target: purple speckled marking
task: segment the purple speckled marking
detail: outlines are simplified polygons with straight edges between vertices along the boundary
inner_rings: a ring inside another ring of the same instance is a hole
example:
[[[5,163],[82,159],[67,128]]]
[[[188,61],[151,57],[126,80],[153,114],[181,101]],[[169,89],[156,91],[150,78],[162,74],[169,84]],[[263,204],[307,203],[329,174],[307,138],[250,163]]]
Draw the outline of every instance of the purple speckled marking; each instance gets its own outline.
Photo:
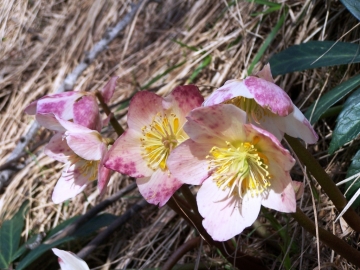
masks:
[[[74,123],[81,125],[93,130],[96,130],[99,119],[99,111],[97,103],[95,97],[91,96],[84,96],[74,103]]]
[[[251,76],[245,79],[244,82],[246,86],[254,97],[255,101],[262,107],[270,109],[272,112],[281,116],[286,116],[294,111],[294,107],[293,109],[293,104],[290,98],[286,93],[286,92],[276,85],[263,79]]]
[[[38,103],[37,112],[38,113],[53,113],[58,116],[61,117],[62,117],[66,103],[66,101],[56,101],[56,102]]]
[[[127,175],[138,178],[145,177],[137,171],[135,162],[128,162],[124,161],[124,159],[120,157],[115,157],[117,158],[110,159],[105,162],[104,166],[112,170],[114,170]]]

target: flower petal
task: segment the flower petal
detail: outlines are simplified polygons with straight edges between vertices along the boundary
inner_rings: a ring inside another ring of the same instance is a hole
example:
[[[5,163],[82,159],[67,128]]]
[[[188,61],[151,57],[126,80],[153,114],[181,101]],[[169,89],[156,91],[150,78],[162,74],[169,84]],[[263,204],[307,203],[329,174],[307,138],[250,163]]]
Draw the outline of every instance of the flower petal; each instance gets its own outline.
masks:
[[[240,96],[247,98],[254,98],[253,94],[252,94],[246,86],[243,81],[235,80],[231,80],[226,82],[223,86],[216,90],[207,98],[203,104],[203,106],[210,106],[222,103],[227,100],[231,99],[235,97]]]
[[[104,193],[105,191],[111,175],[111,170],[107,169],[109,168],[104,167],[104,158],[102,158],[100,161],[98,168],[98,181],[97,185],[100,192],[100,194]],[[105,146],[102,150],[102,157],[104,157],[105,157],[108,151],[106,147]]]
[[[115,76],[111,78],[103,88],[101,91],[101,94],[103,98],[105,103],[109,103],[110,100],[113,95],[116,86],[116,82],[118,78],[118,76]]]
[[[141,133],[132,129],[128,129],[117,139],[107,154],[105,158],[105,167],[130,176],[135,177],[146,177],[150,176],[153,172],[153,170],[147,166],[147,162],[143,159],[141,149],[141,143],[140,139],[142,135]]]
[[[166,204],[166,203],[175,192],[181,187],[182,183],[177,179],[170,174],[167,170],[165,171],[158,169],[150,177],[142,178],[138,178],[136,181],[140,192],[147,202],[155,205],[159,205],[161,207]]]
[[[190,139],[188,139],[175,148],[170,154],[167,161],[167,165],[172,175],[177,178],[183,183],[195,185],[200,185],[205,179],[209,177],[208,166],[208,161],[206,158],[212,146],[205,144],[198,144]]]
[[[100,132],[102,127],[102,124],[100,120],[99,108],[97,102],[96,98],[92,95],[88,95],[80,98],[76,101],[74,102],[73,109],[73,117],[74,123],[88,128],[92,130],[96,130]]]
[[[256,102],[261,106],[268,109],[274,113],[281,116],[286,116],[293,112],[294,108],[293,104],[290,98],[285,91],[275,84],[264,79],[253,76],[248,76],[244,81],[244,83],[249,90],[249,91],[253,96]]]
[[[58,259],[61,269],[62,270],[89,270],[89,268],[85,261],[84,261],[71,252],[66,251],[55,248],[52,248],[52,250],[57,257],[58,255],[59,259]]]
[[[280,118],[274,119],[278,122],[282,122],[277,125],[283,124],[284,128],[284,132],[293,137],[302,139],[304,141],[309,144],[315,144],[318,140],[318,136],[313,128],[309,122],[299,109],[295,106],[294,107],[294,111],[286,117],[282,119],[278,119]]]
[[[68,168],[64,168],[62,174],[55,187],[53,192],[52,197],[53,202],[57,204],[74,197],[78,194],[82,192],[85,188],[88,182],[88,175],[83,175],[79,172],[79,168],[74,164]]]
[[[68,91],[70,92],[58,93],[60,94],[47,95],[32,103],[25,109],[25,113],[33,115],[39,113],[43,114],[48,113],[53,113],[62,119],[69,120],[73,118],[73,105],[76,100],[82,96],[87,94],[86,92],[78,91]]]
[[[60,162],[66,163],[68,160],[69,156],[74,155],[74,153],[67,143],[63,138],[64,134],[62,133],[56,133],[50,140],[48,144],[46,146],[44,150],[44,153],[48,156]]]
[[[160,112],[163,112],[162,102],[163,98],[151,92],[145,91],[141,91],[134,95],[130,102],[128,114],[128,124],[129,128],[139,131],[145,126],[151,124],[155,115]]]
[[[67,142],[69,146],[77,155],[86,160],[99,160],[102,158],[102,154],[104,150],[105,146],[101,139],[101,135],[96,131],[89,133],[75,133],[67,131],[65,133]]]
[[[40,114],[42,113],[37,113],[36,115],[36,119],[38,123],[48,129],[61,132],[65,132],[66,130],[59,122],[55,115],[52,113]]]
[[[262,70],[261,70],[257,73],[254,75],[265,80],[269,82],[274,83],[274,82],[271,71],[269,62],[268,64],[265,65]]]
[[[204,181],[197,195],[197,201],[200,213],[204,218],[203,225],[206,230],[212,237],[215,241],[225,241],[241,233],[244,229],[252,224],[256,219],[260,210],[260,198],[256,197],[252,198],[251,196],[244,196],[244,202],[238,197],[232,196],[228,198],[228,191],[221,190],[216,184],[211,177]]]
[[[197,108],[192,111],[187,118],[189,122],[185,124],[184,129],[191,139],[197,142],[202,143],[214,142],[215,138],[220,138],[223,144],[226,141],[242,140],[246,137],[243,131],[243,124],[246,123],[246,113],[232,104],[220,104],[212,106]]]

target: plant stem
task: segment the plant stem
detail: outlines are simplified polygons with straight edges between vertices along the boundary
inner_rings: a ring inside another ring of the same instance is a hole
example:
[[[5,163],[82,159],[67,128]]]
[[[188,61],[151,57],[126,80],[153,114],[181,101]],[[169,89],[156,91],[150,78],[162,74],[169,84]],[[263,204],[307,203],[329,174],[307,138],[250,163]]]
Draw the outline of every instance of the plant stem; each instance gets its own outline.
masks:
[[[287,135],[285,135],[285,138],[301,162],[306,166],[308,170],[317,181],[333,203],[339,212],[343,210],[347,203],[347,201],[344,196],[338,188],[319,163],[298,140]],[[350,207],[343,215],[344,220],[348,223],[351,228],[360,233],[360,217],[356,213],[353,208]]]
[[[319,227],[318,232],[321,243],[322,242],[337,253],[342,256],[350,262],[354,264],[358,267],[360,267],[360,252],[349,245],[344,241],[340,239],[331,233],[324,229]],[[306,230],[314,236],[316,236],[316,228],[314,223],[298,208],[297,208],[295,213],[291,214],[294,219]]]
[[[186,200],[190,205],[192,209],[196,215],[200,216],[200,214],[198,210],[196,199],[194,195],[192,193],[189,187],[189,186],[184,184],[180,189],[180,190],[184,196]]]
[[[104,101],[102,96],[100,92],[97,91],[96,94],[95,94],[100,104],[107,116],[110,116],[110,122],[118,136],[122,135],[124,132],[124,130],[119,123],[112,113],[108,106],[107,105]]]

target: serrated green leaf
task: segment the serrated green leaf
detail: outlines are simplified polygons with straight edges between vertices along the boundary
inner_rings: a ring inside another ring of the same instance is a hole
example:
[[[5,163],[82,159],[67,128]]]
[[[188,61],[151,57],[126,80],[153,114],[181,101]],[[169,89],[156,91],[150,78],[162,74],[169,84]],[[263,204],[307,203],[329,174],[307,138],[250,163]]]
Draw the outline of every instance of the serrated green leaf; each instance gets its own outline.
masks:
[[[359,20],[360,20],[360,4],[359,0],[340,0],[345,7],[351,12],[353,16]]]
[[[270,64],[273,77],[274,76],[280,75],[288,73],[321,67],[341,65],[360,62],[360,48],[359,44],[333,41],[308,41],[310,42],[292,46],[271,57]]]
[[[329,154],[331,154],[342,146],[346,143],[352,140],[357,137],[360,132],[360,89],[358,89],[348,98],[344,104],[343,109],[339,115],[337,119],[337,123],[332,135],[332,139],[328,150]]]
[[[311,105],[306,112],[305,115],[309,120],[311,124],[313,124],[318,121],[323,114],[333,105],[352,91],[360,85],[360,75],[357,75],[346,81],[337,86],[321,97],[318,102]],[[315,104],[316,106],[314,110]],[[311,120],[310,118],[311,115]]]
[[[73,235],[58,240],[50,244],[46,244],[44,243],[40,245],[36,248],[30,251],[21,261],[16,268],[18,270],[24,269],[28,266],[43,254],[47,251],[52,248],[81,237],[85,237],[89,235],[97,230],[110,224],[118,217],[110,214],[102,214],[98,215],[91,219],[77,230]]]
[[[0,268],[8,268],[10,263],[12,262],[12,257],[16,252],[19,246],[21,235],[22,230],[24,225],[24,215],[26,214],[28,203],[26,200],[22,205],[17,213],[9,220],[4,221],[0,230]]]
[[[359,150],[352,159],[352,161],[348,169],[348,171],[346,177],[347,178],[351,177],[360,172],[360,150]],[[347,191],[345,195],[348,201],[352,198],[352,197],[360,187],[360,179],[354,179],[354,180],[346,182],[345,187],[345,191]],[[356,208],[360,206],[360,196],[352,205],[353,208]]]

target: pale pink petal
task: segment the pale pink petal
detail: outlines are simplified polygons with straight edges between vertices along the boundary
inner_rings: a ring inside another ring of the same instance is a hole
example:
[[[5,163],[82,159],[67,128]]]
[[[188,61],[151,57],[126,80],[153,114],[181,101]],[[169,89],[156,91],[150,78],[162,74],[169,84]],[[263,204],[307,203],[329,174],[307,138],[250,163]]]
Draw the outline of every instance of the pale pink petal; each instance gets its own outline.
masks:
[[[191,139],[197,142],[208,142],[216,138],[220,138],[223,142],[228,141],[245,140],[245,134],[243,130],[243,124],[246,123],[246,113],[234,105],[228,104],[220,104],[212,106],[197,108],[192,111],[187,118],[189,122],[195,122],[192,124],[185,124],[184,129]],[[200,128],[195,128],[197,124]],[[208,139],[207,136],[211,136]]]
[[[218,187],[211,177],[203,183],[197,195],[197,201],[200,214],[204,217],[203,225],[206,230],[212,237],[215,241],[225,241],[241,233],[244,229],[252,224],[256,219],[260,210],[260,198],[252,198],[248,196],[244,197],[245,201],[243,202],[239,197],[233,196],[228,197],[228,190],[224,191],[218,188]]]
[[[296,201],[294,189],[291,183],[292,180],[288,172],[286,172],[282,175],[283,179],[279,179],[279,174],[274,177],[273,181],[271,181],[271,185],[263,195],[263,199],[261,204],[266,207],[282,212],[289,213],[296,211]],[[278,168],[278,170],[282,171],[282,168]],[[288,180],[284,180],[285,177]]]
[[[272,83],[274,83],[274,82],[271,72],[270,65],[269,63],[265,65],[262,70],[261,70],[257,73],[254,75],[256,76]]]
[[[102,157],[103,150],[105,146],[101,139],[101,135],[96,131],[89,133],[79,133],[65,132],[67,143],[72,150],[79,156],[86,160],[100,160]]]
[[[107,116],[105,117],[107,118],[102,119],[102,127],[104,127],[108,126],[109,123],[112,116],[113,117],[114,116],[113,113],[111,113]]]
[[[164,109],[172,109],[173,113],[175,113],[179,118],[181,123],[185,123],[185,117],[189,112],[195,108],[200,107],[204,99],[199,90],[197,86],[193,85],[187,85],[183,86],[177,86],[168,96],[163,99],[163,105]]]
[[[103,98],[105,103],[109,103],[110,100],[113,95],[116,86],[116,82],[118,78],[118,76],[115,76],[111,78],[103,88],[101,91],[101,94]]]
[[[60,118],[56,116],[55,117],[56,121],[66,130],[75,133],[89,133],[94,132],[94,131],[84,126],[68,121]]]
[[[209,164],[206,156],[208,155],[212,145],[202,144],[198,144],[193,141],[189,139],[185,141],[175,148],[170,154],[167,160],[167,165],[169,170],[173,176],[177,178],[183,183],[195,185],[200,185],[209,175],[208,168]]]
[[[101,194],[105,192],[105,191],[111,175],[111,170],[107,169],[109,168],[104,167],[104,158],[106,155],[108,151],[106,147],[104,147],[102,151],[102,157],[103,157],[100,161],[98,168],[98,181],[97,185],[99,190]]]
[[[143,159],[142,155],[142,151],[140,138],[142,137],[142,133],[139,132],[132,129],[128,129],[116,140],[114,144],[109,151],[105,158],[105,167],[130,176],[135,177],[146,177],[150,176],[153,172],[153,170],[147,166],[147,162]]]
[[[55,248],[52,248],[52,250],[57,257],[58,255],[59,259],[58,259],[61,269],[62,270],[89,270],[89,268],[85,261],[84,261],[71,252],[66,251]]]
[[[84,190],[88,182],[88,176],[81,174],[80,169],[75,163],[68,168],[64,168],[63,172],[54,189],[52,197],[53,202],[57,204],[74,197],[80,193]]]
[[[275,120],[277,121],[279,126],[282,125],[285,133],[293,137],[302,139],[304,141],[309,144],[315,144],[318,140],[318,136],[313,128],[309,122],[302,113],[296,106],[294,106],[294,110],[291,114],[286,117],[282,118],[279,117]]]
[[[56,133],[50,140],[48,144],[46,146],[44,150],[44,153],[48,156],[60,162],[66,163],[68,160],[69,156],[74,155],[74,153],[68,145],[65,139],[63,139],[63,133]]]
[[[77,91],[71,91],[67,92],[45,96],[34,102],[29,105],[25,110],[25,112],[32,115],[38,113],[44,114],[49,113],[53,113],[62,119],[69,120],[73,118],[73,105],[76,100],[82,96],[87,94],[85,92]],[[36,110],[34,109],[36,105]]]
[[[302,199],[300,198],[303,196],[304,190],[304,184],[303,182],[295,181],[291,181],[292,186],[294,190],[296,196],[296,200]]]
[[[73,112],[74,116],[73,117],[74,123],[88,128],[92,130],[102,131],[101,130],[102,125],[100,119],[99,109],[96,98],[92,95],[88,95],[82,97],[76,101],[74,103],[73,108]]]
[[[137,184],[140,192],[147,202],[155,205],[159,205],[161,207],[166,204],[166,203],[175,192],[181,187],[182,183],[177,179],[170,174],[167,170],[165,171],[158,169],[149,177],[136,179]]]
[[[274,113],[281,116],[286,116],[292,112],[293,112],[294,108],[293,104],[290,98],[285,91],[275,84],[264,79],[259,78],[252,76],[248,76],[244,81],[244,83],[249,90],[252,95],[257,103],[264,108],[268,109]]]
[[[239,96],[247,98],[254,98],[253,94],[252,94],[246,86],[243,81],[235,80],[231,80],[226,82],[223,86],[216,90],[207,98],[203,104],[203,106],[210,106],[221,103],[228,100]]]
[[[152,123],[153,119],[158,112],[163,113],[162,101],[162,97],[150,92],[146,91],[141,91],[134,95],[130,102],[128,114],[128,124],[129,128],[134,129],[140,131],[145,126],[147,126]]]
[[[38,113],[36,115],[36,119],[38,123],[48,129],[61,132],[65,132],[66,130],[59,122],[55,115],[51,113],[44,114]]]

